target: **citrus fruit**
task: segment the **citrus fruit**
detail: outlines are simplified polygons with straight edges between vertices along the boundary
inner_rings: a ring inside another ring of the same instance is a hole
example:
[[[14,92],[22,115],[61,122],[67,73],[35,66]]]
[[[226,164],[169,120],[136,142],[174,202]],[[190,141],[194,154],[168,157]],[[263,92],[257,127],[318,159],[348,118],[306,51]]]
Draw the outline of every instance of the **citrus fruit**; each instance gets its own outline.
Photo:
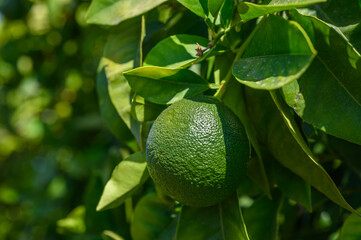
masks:
[[[213,205],[227,198],[235,191],[246,171],[246,167],[250,152],[250,145],[245,131],[238,117],[227,107],[215,98],[210,96],[202,95],[178,101],[162,112],[154,122],[149,134],[146,145],[146,155],[149,174],[157,185],[167,194],[185,205],[197,207],[203,207]]]

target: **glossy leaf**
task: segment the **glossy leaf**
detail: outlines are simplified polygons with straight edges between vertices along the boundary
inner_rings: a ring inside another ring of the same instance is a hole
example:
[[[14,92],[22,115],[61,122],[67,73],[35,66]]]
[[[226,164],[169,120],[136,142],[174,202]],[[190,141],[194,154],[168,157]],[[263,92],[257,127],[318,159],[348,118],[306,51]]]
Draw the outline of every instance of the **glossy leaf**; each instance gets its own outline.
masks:
[[[199,57],[196,56],[197,42],[203,49],[209,46],[209,40],[203,37],[192,35],[181,34],[169,37],[161,41],[154,47],[151,50],[146,57],[144,62],[144,66],[155,66],[171,68],[175,68],[180,67],[194,61]]]
[[[108,84],[104,69],[103,67],[98,73],[96,83],[97,83],[98,103],[99,101],[100,112],[104,123],[114,136],[116,136],[120,141],[124,143],[133,150],[137,150],[137,143],[128,127],[123,120],[119,115],[110,99],[109,95]]]
[[[358,213],[347,203],[331,178],[321,165],[318,164],[318,159],[312,153],[304,139],[302,134],[290,112],[288,106],[283,101],[279,93],[272,91],[271,94],[272,98],[281,114],[282,118],[280,118],[278,114],[278,120],[275,119],[279,125],[282,125],[283,131],[280,131],[279,127],[270,128],[269,137],[269,143],[275,157],[279,160],[281,164],[288,168],[325,195],[331,200],[340,206],[352,212]],[[284,156],[288,151],[279,152],[279,148],[281,143],[281,139],[285,140],[288,135],[288,141],[292,142],[295,147],[294,149],[288,148],[293,151],[288,156]],[[300,158],[297,161],[295,155],[299,154]],[[286,159],[288,158],[295,160],[291,162]],[[289,131],[288,133],[285,127],[287,127]],[[281,119],[285,122],[281,123]]]
[[[219,12],[219,16],[221,24],[222,24],[223,28],[227,28],[229,25],[233,15],[234,7],[235,9],[234,0],[224,0],[223,4]]]
[[[116,207],[123,203],[127,198],[132,196],[137,189],[148,179],[148,173],[144,153],[138,152],[131,155],[127,158],[121,161],[116,167],[113,171],[111,178],[108,181],[105,187],[102,195],[97,207],[97,211],[105,210]]]
[[[256,133],[254,127],[251,122],[248,116],[244,99],[243,89],[241,85],[233,78],[232,78],[230,83],[223,97],[224,103],[238,116],[246,130],[248,138],[256,152],[257,156],[252,158],[248,165],[247,172],[251,179],[255,181],[270,198],[271,198],[268,178],[265,171],[263,163],[262,156],[259,144],[256,137]]]
[[[201,93],[208,89],[209,89],[209,84],[197,74],[187,69],[172,69],[157,67],[140,67],[124,73],[124,75],[128,81],[133,91],[141,96],[148,101],[159,104],[171,104],[185,97],[193,96]]]
[[[240,15],[243,20],[250,20],[270,13],[299,8],[321,2],[325,2],[328,0],[273,0],[265,1],[265,3],[263,4],[256,4],[248,2],[240,2],[237,8]]]
[[[135,94],[132,101],[131,106],[131,111],[132,117],[136,120],[141,122],[152,121],[156,119],[157,117],[166,107],[165,105],[155,104],[147,101],[142,97],[136,94]]]
[[[294,200],[303,206],[310,212],[312,211],[311,193],[311,189],[309,184],[304,181],[300,177],[296,175],[288,169],[279,164],[277,161],[272,161],[272,177],[279,188],[284,195]]]
[[[330,24],[344,35],[349,42],[361,53],[361,9],[359,0],[348,0],[347,2],[336,0],[329,0],[325,3],[317,4],[311,8],[315,10],[315,11],[318,18]]]
[[[320,63],[317,63],[317,69],[310,69],[310,71],[313,75],[322,74],[326,76],[320,78],[320,81],[334,82],[334,80],[345,89],[346,93],[352,97],[355,102],[361,105],[361,56],[347,41],[339,32],[330,26],[316,18],[311,16],[304,16],[295,10],[292,13],[292,17],[304,28],[318,52],[317,59]],[[333,80],[328,80],[329,77]]]
[[[247,232],[239,206],[236,194],[234,194],[228,199],[216,205],[202,208],[194,208],[186,206],[183,206],[179,217],[177,231],[175,240],[186,240],[190,239],[195,240],[213,239],[232,240],[249,240]]]
[[[335,77],[317,57],[308,71],[298,80],[282,88],[283,95],[288,105],[293,108],[298,115],[305,121],[320,129],[325,132],[340,138],[359,144],[361,144],[361,108],[350,96],[338,82]]]
[[[207,6],[208,0],[176,0],[180,3],[194,13],[199,16],[203,18],[208,15],[208,11]]]
[[[276,240],[278,235],[278,216],[282,202],[283,202],[283,198],[279,191],[275,190],[272,193],[272,200],[268,199],[267,196],[262,196],[255,200],[252,206],[245,210],[244,215],[244,219],[248,229],[249,235],[250,240],[264,240],[266,235],[268,240]]]
[[[282,116],[280,116],[279,112],[272,102],[271,97],[265,92],[252,90],[247,87],[246,96],[247,102],[249,105],[249,111],[256,128],[265,133],[259,134],[276,160],[280,162],[283,166],[289,169],[318,190],[331,200],[340,206],[350,211],[356,212],[344,199],[332,179],[320,164],[318,164],[317,160],[304,141],[301,133],[288,111],[286,106],[282,106],[279,97],[274,98],[281,110]],[[267,117],[262,117],[265,111]],[[267,119],[267,125],[263,122]]]
[[[100,64],[100,68],[105,68],[105,73],[108,83],[109,96],[113,104],[119,115],[131,131],[137,140],[138,144],[140,141],[140,124],[131,117],[131,106],[132,92],[127,81],[122,74],[123,71],[129,70],[139,64],[139,57],[137,53],[139,47],[141,31],[141,21],[139,17],[135,19],[132,19],[125,22],[116,27],[111,33],[105,45],[102,59]]]
[[[210,14],[215,17],[217,16],[218,12],[222,6],[223,4],[223,0],[208,0],[208,9]]]
[[[143,239],[152,240],[157,240],[163,233],[166,228],[171,225],[173,220],[172,216],[172,212],[169,205],[166,205],[158,198],[156,193],[152,192],[144,196],[137,204],[135,208],[130,230],[131,230],[131,235],[133,240],[145,240]],[[172,239],[173,236],[167,239]]]
[[[143,0],[93,0],[88,10],[86,18],[88,23],[106,25],[116,25],[121,22],[128,19],[138,16],[150,10],[166,1],[167,0],[155,0],[151,1]]]
[[[299,78],[306,70],[314,58],[316,53],[309,39],[301,27],[297,23],[286,20],[278,16],[270,15],[263,20],[258,27],[243,54],[242,58],[237,61],[233,66],[233,75],[242,83],[253,88],[260,89],[274,89],[279,88],[286,84]]]
[[[346,219],[341,229],[340,234],[338,238],[338,240],[357,240],[361,239],[361,227],[360,229],[361,222],[361,217],[355,214],[350,214]],[[357,210],[360,212],[361,211],[361,207]]]

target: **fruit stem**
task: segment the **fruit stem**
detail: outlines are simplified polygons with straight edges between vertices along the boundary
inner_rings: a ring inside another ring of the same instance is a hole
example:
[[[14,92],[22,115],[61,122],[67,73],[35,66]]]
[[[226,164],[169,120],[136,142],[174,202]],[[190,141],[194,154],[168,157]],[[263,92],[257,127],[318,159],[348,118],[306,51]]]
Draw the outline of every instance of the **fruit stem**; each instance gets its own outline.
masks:
[[[145,38],[146,34],[146,30],[145,26],[146,26],[145,20],[145,16],[143,15],[142,14],[141,23],[141,35],[139,45],[139,67],[142,67],[143,65],[143,42]]]

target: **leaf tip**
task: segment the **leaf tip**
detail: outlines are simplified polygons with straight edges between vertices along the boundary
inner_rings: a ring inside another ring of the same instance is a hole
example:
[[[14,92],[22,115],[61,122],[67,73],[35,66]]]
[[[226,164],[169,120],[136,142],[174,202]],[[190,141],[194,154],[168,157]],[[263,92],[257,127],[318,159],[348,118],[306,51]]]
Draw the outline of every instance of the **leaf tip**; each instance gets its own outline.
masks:
[[[237,11],[241,14],[245,14],[248,10],[249,9],[248,5],[244,2],[241,2],[237,7]]]
[[[103,198],[103,194],[102,197],[100,199],[96,208],[96,211],[99,212],[106,210],[110,208],[111,208],[111,204],[108,202],[103,200],[106,200]]]
[[[87,24],[92,24],[94,23],[93,18],[93,13],[92,15],[93,9],[93,4],[90,4],[90,5],[87,10],[85,16],[85,20]]]
[[[104,203],[103,205],[101,200],[100,200],[96,208],[96,211],[99,212],[105,210],[105,208]]]
[[[128,80],[128,78],[130,74],[130,72],[134,69],[126,71],[125,71],[121,73],[122,76]]]

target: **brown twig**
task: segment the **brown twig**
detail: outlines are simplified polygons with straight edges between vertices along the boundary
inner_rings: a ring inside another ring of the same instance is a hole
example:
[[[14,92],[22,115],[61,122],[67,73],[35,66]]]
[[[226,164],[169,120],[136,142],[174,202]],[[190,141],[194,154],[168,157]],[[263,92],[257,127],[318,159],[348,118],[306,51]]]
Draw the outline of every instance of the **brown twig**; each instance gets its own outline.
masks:
[[[203,56],[203,53],[207,50],[211,48],[213,46],[212,43],[209,43],[208,47],[204,49],[200,48],[202,47],[197,43],[195,44],[197,44],[197,48],[195,49],[197,52],[196,56]]]

